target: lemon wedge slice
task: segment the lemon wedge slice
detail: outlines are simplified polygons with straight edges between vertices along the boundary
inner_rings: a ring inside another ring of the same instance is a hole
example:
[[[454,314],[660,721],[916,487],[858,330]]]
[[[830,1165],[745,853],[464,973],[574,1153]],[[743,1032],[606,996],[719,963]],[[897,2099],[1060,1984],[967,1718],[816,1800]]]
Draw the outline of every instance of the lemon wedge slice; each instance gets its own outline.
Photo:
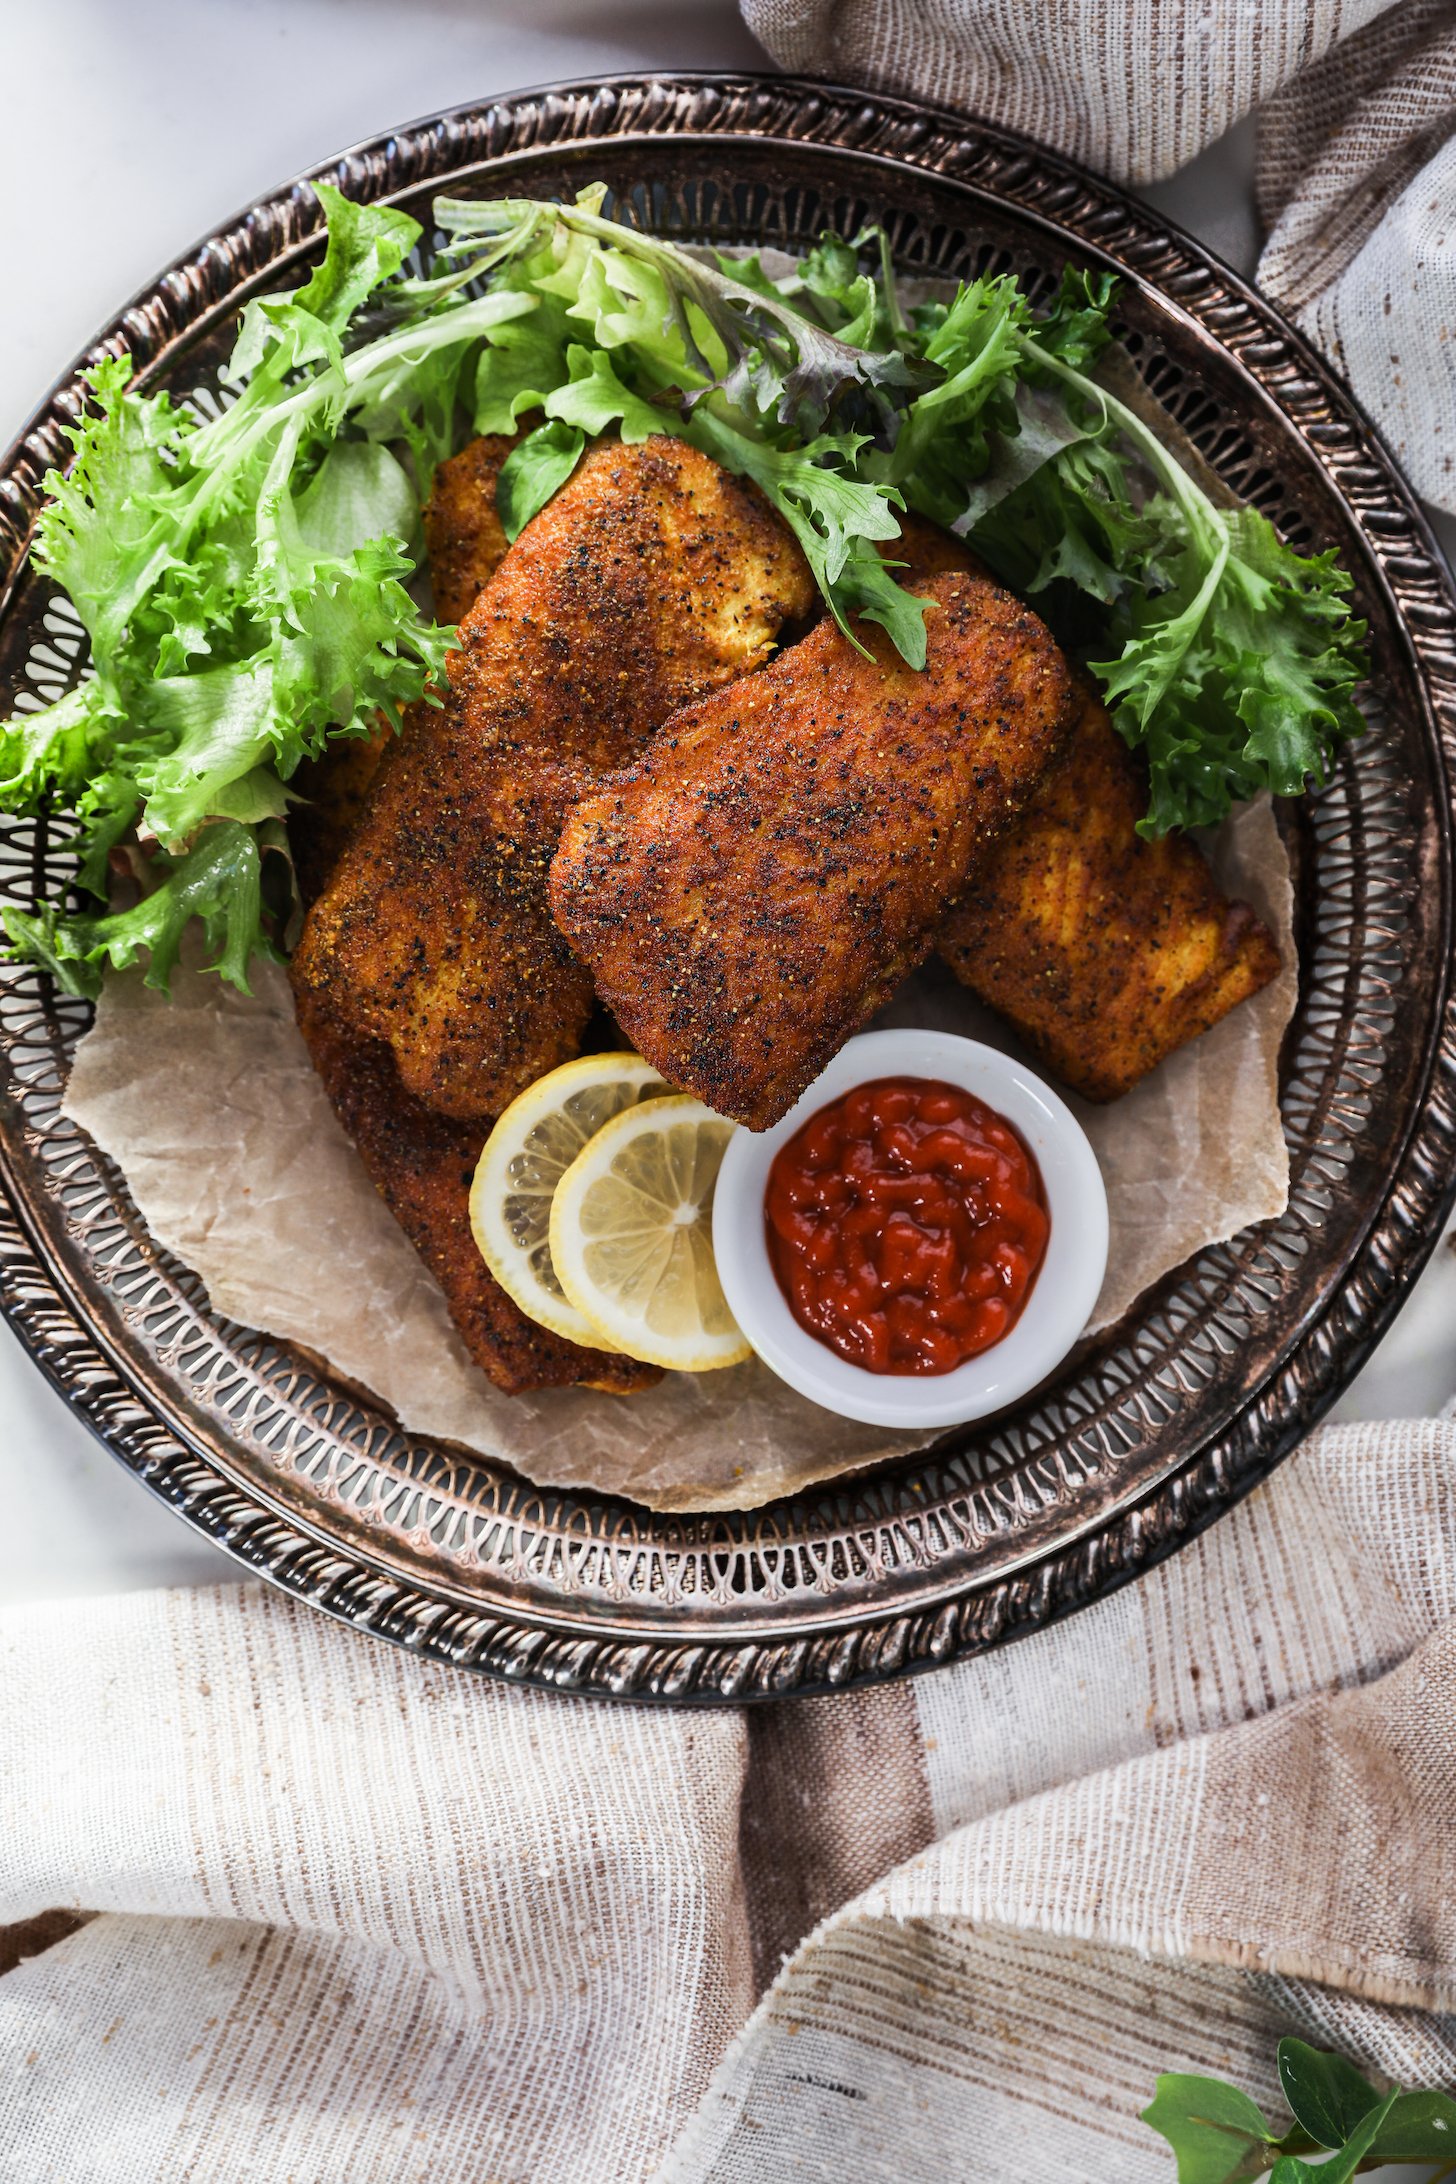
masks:
[[[595,1348],[615,1348],[566,1296],[554,1270],[549,1240],[549,1217],[553,1194],[563,1174],[605,1122],[640,1100],[659,1096],[667,1089],[656,1072],[639,1054],[616,1052],[582,1057],[562,1065],[530,1086],[501,1114],[483,1148],[470,1193],[470,1220],[476,1245],[497,1282],[530,1317],[560,1335]]]
[[[719,1282],[711,1242],[713,1195],[721,1158],[735,1126],[689,1096],[675,1095],[646,1100],[619,1113],[598,1130],[562,1177],[552,1202],[549,1233],[552,1262],[567,1297],[599,1331],[597,1338],[640,1360],[674,1370],[701,1372],[734,1364],[749,1354],[749,1345],[732,1317]]]

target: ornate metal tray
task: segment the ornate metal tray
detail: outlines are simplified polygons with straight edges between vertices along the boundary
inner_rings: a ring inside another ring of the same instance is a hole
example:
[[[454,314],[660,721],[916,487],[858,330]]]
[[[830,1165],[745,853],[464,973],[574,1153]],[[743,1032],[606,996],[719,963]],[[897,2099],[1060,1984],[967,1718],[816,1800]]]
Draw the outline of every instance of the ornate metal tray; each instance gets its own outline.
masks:
[[[1302,994],[1283,1058],[1283,1109],[1294,1173],[1287,1213],[1182,1267],[1045,1393],[991,1426],[951,1433],[916,1457],[741,1517],[663,1518],[603,1497],[542,1492],[494,1464],[407,1438],[302,1353],[213,1316],[195,1279],[155,1248],[115,1173],[57,1109],[69,1055],[87,1017],[31,973],[0,972],[0,1295],[25,1344],[78,1411],[151,1489],[252,1569],[336,1616],[422,1652],[526,1682],[641,1699],[736,1700],[841,1686],[942,1662],[1025,1632],[1098,1596],[1177,1547],[1269,1471],[1328,1406],[1381,1333],[1437,1237],[1456,1173],[1456,1022],[1452,1002],[1451,770],[1456,754],[1456,610],[1423,520],[1370,428],[1325,366],[1270,308],[1201,248],[1104,184],[1007,132],[913,104],[788,79],[643,77],[536,92],[431,118],[319,169],[351,195],[397,201],[426,221],[436,192],[557,194],[605,178],[623,216],[690,239],[802,246],[824,226],[884,222],[907,268],[952,277],[992,265],[1042,279],[1069,257],[1122,274],[1125,336],[1155,387],[1215,467],[1299,543],[1339,546],[1373,631],[1372,728],[1297,817]],[[81,362],[127,346],[150,381],[204,393],[245,297],[296,280],[319,227],[310,193],[295,182],[206,240],[146,289]],[[7,458],[0,496],[0,707],[54,697],[81,667],[80,629],[25,565],[44,469],[65,460],[63,428],[80,403],[73,370]],[[63,820],[0,830],[0,890],[21,903],[69,857]]]

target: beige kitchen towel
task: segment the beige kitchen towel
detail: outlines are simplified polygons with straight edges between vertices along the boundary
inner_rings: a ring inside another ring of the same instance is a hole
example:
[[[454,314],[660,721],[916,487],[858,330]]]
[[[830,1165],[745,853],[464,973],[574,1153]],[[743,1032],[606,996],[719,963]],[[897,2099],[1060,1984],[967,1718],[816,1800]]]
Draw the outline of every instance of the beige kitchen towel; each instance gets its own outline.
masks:
[[[784,69],[936,100],[1021,130],[1118,180],[1139,184],[1167,177],[1329,50],[1387,12],[1392,0],[740,0],[745,22]]]
[[[935,2184],[1171,2180],[1168,2151],[1136,2120],[1160,2068],[1226,2072],[1277,2110],[1273,2044],[1288,2029],[1410,2083],[1456,2077],[1456,1424],[1329,1429],[1183,1555],[1079,1617],[991,1655],[909,1683],[741,1713],[614,1707],[499,1687],[388,1649],[251,1584],[15,1611],[0,1619],[0,1912],[19,1963],[0,1980],[0,2180],[29,2184],[668,2184]]]
[[[1139,185],[1169,176],[1252,110],[1258,109],[1258,202],[1269,233],[1257,279],[1337,365],[1376,420],[1419,492],[1447,511],[1456,510],[1456,8],[1447,0],[1210,0],[1013,0],[741,0],[745,20],[784,67],[934,99],[1024,130],[1119,180]]]
[[[1406,0],[1294,80],[1259,114],[1259,208],[1270,228],[1257,279],[1331,359],[1376,420],[1417,491],[1446,511],[1456,511],[1456,9],[1451,0]]]

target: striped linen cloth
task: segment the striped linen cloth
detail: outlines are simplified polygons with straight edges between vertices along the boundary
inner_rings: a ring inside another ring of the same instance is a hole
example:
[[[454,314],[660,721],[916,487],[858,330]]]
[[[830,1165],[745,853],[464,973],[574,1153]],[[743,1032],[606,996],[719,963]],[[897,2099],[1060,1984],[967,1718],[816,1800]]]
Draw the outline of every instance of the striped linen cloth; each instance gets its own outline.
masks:
[[[1257,200],[1268,233],[1257,280],[1334,361],[1383,431],[1418,492],[1450,513],[1456,505],[1456,11],[1446,0],[1101,0],[786,0],[740,0],[745,21],[779,63],[797,71],[935,99],[1023,130],[1119,180],[1137,185],[1164,178],[1258,108]]]
[[[1272,2049],[1289,2029],[1411,2084],[1456,2076],[1456,1424],[1433,1422],[1324,1429],[1260,1491],[1176,1559],[1068,1623],[977,1661],[870,1691],[730,1713],[618,1707],[501,1688],[385,1648],[250,1584],[13,1611],[0,1620],[0,1962],[0,2178],[7,2184],[643,2184],[1170,2180],[1170,2156],[1137,2119],[1160,2068],[1231,2074],[1277,2111]]]

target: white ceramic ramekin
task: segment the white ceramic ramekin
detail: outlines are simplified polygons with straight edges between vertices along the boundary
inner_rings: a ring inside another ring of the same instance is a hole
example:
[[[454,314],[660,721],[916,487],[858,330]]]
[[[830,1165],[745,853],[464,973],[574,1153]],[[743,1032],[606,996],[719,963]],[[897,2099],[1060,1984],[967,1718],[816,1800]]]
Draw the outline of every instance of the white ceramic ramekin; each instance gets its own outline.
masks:
[[[850,1041],[781,1121],[761,1134],[740,1128],[729,1142],[716,1183],[713,1220],[715,1258],[727,1301],[753,1350],[785,1381],[822,1407],[857,1421],[902,1428],[937,1428],[978,1418],[1008,1406],[1048,1377],[1073,1346],[1087,1323],[1103,1280],[1109,1243],[1106,1193],[1091,1145],[1066,1104],[1024,1065],[977,1041],[930,1030],[894,1029],[867,1033]],[[947,1082],[971,1093],[1008,1119],[1037,1158],[1050,1210],[1050,1234],[1043,1266],[1018,1322],[996,1346],[940,1375],[877,1375],[844,1359],[799,1326],[778,1283],[767,1248],[764,1201],[770,1167],[777,1152],[810,1116],[859,1084],[903,1076]]]

